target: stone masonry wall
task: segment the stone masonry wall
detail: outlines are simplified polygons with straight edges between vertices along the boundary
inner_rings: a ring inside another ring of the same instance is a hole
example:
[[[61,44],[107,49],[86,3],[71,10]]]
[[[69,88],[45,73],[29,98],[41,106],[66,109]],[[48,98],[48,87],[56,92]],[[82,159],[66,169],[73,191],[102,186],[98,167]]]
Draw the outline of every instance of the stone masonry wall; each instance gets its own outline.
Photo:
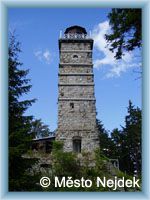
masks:
[[[83,83],[84,84],[89,83],[93,83],[93,76],[89,75],[84,76],[86,75],[78,75],[66,76],[68,75],[64,76],[65,75],[59,77],[59,82],[61,83],[65,83],[63,84],[68,83],[72,84],[79,83]]]
[[[64,145],[64,151],[73,151],[73,138],[77,136],[81,137],[81,150],[93,151],[97,147],[99,146],[98,137],[96,126],[96,109],[95,105],[94,82],[92,60],[92,42],[87,40],[83,42],[67,41],[61,41],[60,50],[59,80],[59,84],[58,85],[59,89],[58,102],[58,128],[56,134],[56,140],[61,140],[63,137]]]
[[[66,65],[68,66],[60,66],[59,71],[59,73],[92,73],[93,71],[93,70],[90,66],[86,66],[82,67],[83,66],[70,66]]]
[[[59,108],[58,119],[59,117],[58,125],[58,129],[65,130],[90,130],[94,131],[95,129],[96,122],[95,115],[96,110],[95,107],[94,102],[90,101],[71,101],[72,102],[74,103],[74,109],[70,108],[70,101],[66,101],[60,101],[58,110]]]
[[[62,98],[60,97],[67,98],[69,96],[71,98],[93,98],[94,94],[94,87],[92,86],[85,86],[79,85],[81,86],[75,86],[77,87],[70,85],[72,86],[60,86],[59,89],[59,97]]]
[[[90,52],[79,52],[81,53],[77,52],[62,52],[60,58],[63,62],[68,63],[90,63],[88,64],[92,63],[92,53]]]

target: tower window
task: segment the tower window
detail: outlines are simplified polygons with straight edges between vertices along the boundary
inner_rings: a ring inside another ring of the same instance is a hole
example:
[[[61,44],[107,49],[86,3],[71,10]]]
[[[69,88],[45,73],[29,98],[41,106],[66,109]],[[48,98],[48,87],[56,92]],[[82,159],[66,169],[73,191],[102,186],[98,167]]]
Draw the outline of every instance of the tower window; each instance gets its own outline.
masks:
[[[91,53],[87,53],[87,57],[90,58],[92,57],[92,54]]]
[[[70,103],[70,108],[73,109],[74,107],[74,103]]]
[[[61,96],[64,96],[64,92],[61,92]]]
[[[71,57],[73,57],[73,59],[77,59],[78,57],[79,56],[75,54]]]
[[[89,81],[92,80],[91,77],[87,77],[88,82]]]

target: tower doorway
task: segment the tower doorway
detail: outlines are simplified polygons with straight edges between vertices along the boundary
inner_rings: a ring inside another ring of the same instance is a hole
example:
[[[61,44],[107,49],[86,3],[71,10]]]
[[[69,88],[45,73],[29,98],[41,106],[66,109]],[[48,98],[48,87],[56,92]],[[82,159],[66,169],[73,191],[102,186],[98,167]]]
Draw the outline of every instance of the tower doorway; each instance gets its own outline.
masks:
[[[80,153],[81,151],[81,137],[77,136],[73,137],[73,151],[77,153]]]

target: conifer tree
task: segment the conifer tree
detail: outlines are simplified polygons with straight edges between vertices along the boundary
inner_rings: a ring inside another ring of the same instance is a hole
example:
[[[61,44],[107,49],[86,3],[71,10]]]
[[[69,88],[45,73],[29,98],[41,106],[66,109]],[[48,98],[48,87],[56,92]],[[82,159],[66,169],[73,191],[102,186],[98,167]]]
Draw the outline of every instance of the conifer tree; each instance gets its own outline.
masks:
[[[111,11],[108,15],[109,23],[111,27],[111,33],[107,34],[106,35],[106,39],[108,43],[109,45],[110,43],[110,50],[113,52],[115,52],[115,58],[117,59],[121,59],[125,51],[131,51],[135,49],[136,48],[141,48],[142,44],[142,10],[140,9],[122,9],[118,8],[116,9],[112,9]]]
[[[131,101],[129,101],[128,114],[125,118],[125,127],[123,127],[123,130],[124,140],[122,145],[124,145],[124,162],[125,160],[127,164],[128,162],[127,168],[127,172],[131,174],[137,175],[141,175],[141,140],[142,124],[142,120],[141,111],[138,107],[136,108],[133,106]]]
[[[29,71],[21,69],[22,64],[19,60],[19,54],[21,51],[20,44],[16,39],[15,35],[11,33],[9,39],[8,56],[9,79],[9,189],[10,191],[14,191],[23,190],[22,188],[23,182],[23,176],[28,163],[27,163],[25,159],[22,158],[22,156],[29,148],[29,144],[31,137],[30,138],[32,116],[27,116],[26,117],[25,112],[29,106],[31,106],[35,99],[29,100],[25,100],[21,101],[20,98],[21,97],[29,92],[31,88],[31,86],[29,83],[30,80],[26,78],[27,75]]]
[[[113,152],[113,146],[114,146],[112,141],[111,140],[111,139],[108,134],[109,133],[105,130],[104,126],[101,121],[97,119],[96,121],[99,134],[100,145],[100,149],[101,153],[109,158],[112,158],[113,154],[112,156]]]

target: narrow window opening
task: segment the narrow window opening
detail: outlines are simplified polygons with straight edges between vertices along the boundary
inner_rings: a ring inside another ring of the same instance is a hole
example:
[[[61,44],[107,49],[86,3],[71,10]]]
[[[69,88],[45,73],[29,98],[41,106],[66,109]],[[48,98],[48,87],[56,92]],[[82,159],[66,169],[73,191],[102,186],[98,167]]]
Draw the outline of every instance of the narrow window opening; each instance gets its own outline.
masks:
[[[61,92],[61,96],[64,96],[64,94],[65,93]]]
[[[92,54],[91,53],[87,53],[87,57],[90,58],[92,57]]]
[[[72,109],[74,109],[74,103],[70,103],[71,110]]]

